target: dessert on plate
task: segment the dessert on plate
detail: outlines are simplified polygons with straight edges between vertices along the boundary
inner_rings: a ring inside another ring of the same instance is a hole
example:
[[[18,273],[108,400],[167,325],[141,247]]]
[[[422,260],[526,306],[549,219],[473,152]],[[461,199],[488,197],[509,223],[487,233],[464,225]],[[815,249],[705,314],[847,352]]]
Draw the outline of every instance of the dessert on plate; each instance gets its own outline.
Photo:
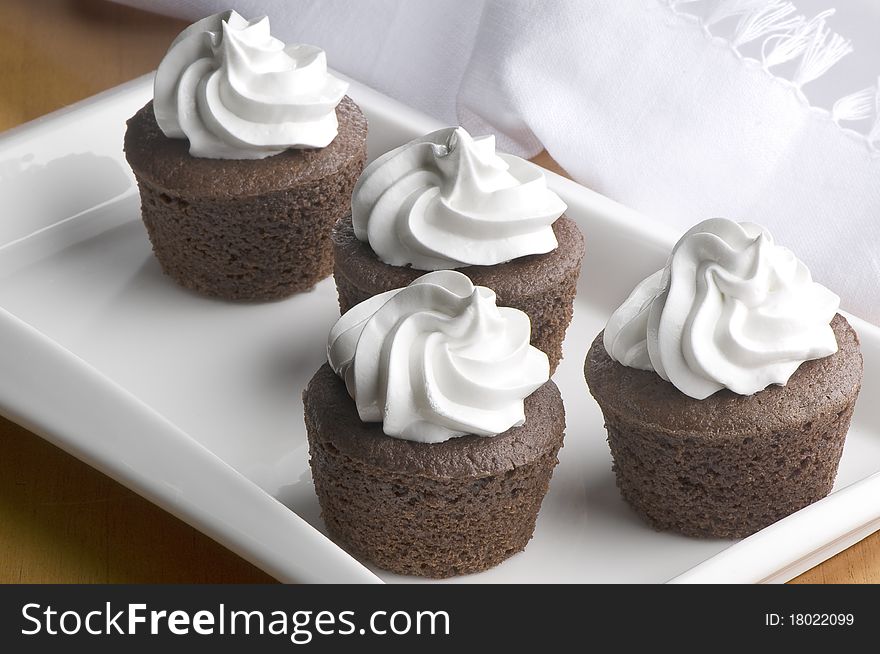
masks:
[[[838,311],[839,297],[813,280],[806,266],[759,225],[712,218],[697,225],[680,238],[664,268],[641,282],[612,316],[590,348],[584,367],[588,387],[603,411],[618,486],[624,499],[654,527],[694,536],[731,538],[747,536],[827,495],[832,488],[862,379],[862,361],[857,334]]]
[[[562,343],[571,315],[584,249],[584,238],[576,224],[563,214],[567,206],[548,186],[542,168],[515,156],[496,153],[493,136],[473,138],[461,127],[437,130],[387,153],[368,165],[356,184],[352,197],[352,213],[339,221],[332,236],[335,250],[334,274],[342,313],[373,295],[405,286],[426,271],[455,269],[469,277],[474,284],[494,289],[500,304],[524,311],[531,319],[533,345],[548,355],[552,373],[562,356]]]
[[[153,99],[128,121],[124,152],[137,180],[141,198],[142,215],[155,254],[164,272],[183,286],[210,296],[234,300],[272,300],[307,290],[332,272],[331,229],[336,220],[350,211],[350,194],[366,160],[367,121],[357,105],[345,95],[348,84],[327,73],[325,52],[311,45],[287,45],[271,36],[267,17],[248,21],[233,11],[210,16],[188,27],[174,40],[156,72]]]
[[[406,287],[376,295],[346,311],[329,333],[328,362],[316,372],[303,394],[312,473],[325,524],[332,538],[360,558],[395,573],[433,577],[444,577],[486,570],[523,549],[529,541],[564,438],[564,409],[558,389],[549,378],[548,356],[529,344],[529,316],[516,309],[496,306],[496,294],[456,271],[437,271],[421,276]]]

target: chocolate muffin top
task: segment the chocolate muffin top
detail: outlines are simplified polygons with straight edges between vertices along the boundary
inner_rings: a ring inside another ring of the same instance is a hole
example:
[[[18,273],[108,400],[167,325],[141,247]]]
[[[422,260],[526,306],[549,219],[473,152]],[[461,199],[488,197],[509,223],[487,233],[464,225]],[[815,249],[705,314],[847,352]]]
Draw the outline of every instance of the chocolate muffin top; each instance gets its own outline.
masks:
[[[194,157],[189,154],[189,143],[187,139],[173,139],[165,136],[156,122],[151,100],[127,122],[124,144],[125,157],[138,175],[175,195],[193,198],[210,198],[220,200],[252,196],[307,185],[335,173],[354,158],[362,155],[367,133],[367,120],[358,106],[346,95],[336,109],[339,126],[338,136],[326,148],[289,149],[279,154],[256,160],[211,159]]]
[[[591,392],[606,413],[610,411],[628,421],[640,423],[652,429],[667,432],[699,433],[709,438],[752,433],[777,432],[801,426],[815,419],[832,421],[846,408],[860,389],[863,365],[858,336],[843,316],[837,314],[831,322],[839,347],[836,353],[827,357],[803,363],[791,377],[785,386],[773,385],[751,396],[743,396],[724,389],[702,400],[696,400],[684,394],[654,372],[627,367],[610,358],[603,344],[603,331],[595,338],[585,362],[585,376]]]
[[[383,433],[381,423],[365,423],[360,420],[354,400],[350,397],[342,381],[326,363],[317,372],[304,392],[305,410],[316,426],[313,435],[317,442],[330,444],[345,455],[390,472],[397,472],[439,479],[458,479],[490,476],[532,463],[539,457],[559,446],[565,427],[564,408],[558,387],[550,380],[525,399],[525,424],[493,437],[462,436],[439,443],[427,444],[389,437]]]
[[[474,284],[493,289],[501,297],[515,297],[536,295],[548,290],[568,272],[579,270],[585,251],[584,237],[575,222],[563,214],[553,225],[553,230],[559,244],[558,248],[546,254],[524,256],[505,263],[488,266],[468,266],[455,269],[471,278]],[[354,232],[351,215],[339,220],[334,229],[333,238],[336,249],[336,265],[352,279],[356,279],[359,287],[377,293],[384,289],[404,287],[426,272],[409,267],[391,266],[380,260],[367,243],[358,240]]]

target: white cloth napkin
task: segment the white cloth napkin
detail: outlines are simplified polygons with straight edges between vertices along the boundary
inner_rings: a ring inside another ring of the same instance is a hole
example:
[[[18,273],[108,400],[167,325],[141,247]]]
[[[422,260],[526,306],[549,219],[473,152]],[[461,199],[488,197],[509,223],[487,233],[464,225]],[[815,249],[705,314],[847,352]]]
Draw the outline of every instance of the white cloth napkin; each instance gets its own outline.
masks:
[[[313,43],[326,49],[331,67],[451,124],[460,123],[473,133],[496,132],[500,148],[529,157],[544,147],[577,181],[682,231],[706,217],[719,216],[761,223],[808,264],[815,278],[841,295],[843,308],[880,325],[880,166],[876,76],[880,71],[880,8],[871,0],[848,0],[836,17],[820,13],[832,0],[640,0],[560,0],[556,2],[484,0],[248,0],[122,0],[126,3],[191,19],[232,7],[247,17],[269,14],[274,34],[288,41]],[[836,64],[850,49],[850,39],[857,51]]]

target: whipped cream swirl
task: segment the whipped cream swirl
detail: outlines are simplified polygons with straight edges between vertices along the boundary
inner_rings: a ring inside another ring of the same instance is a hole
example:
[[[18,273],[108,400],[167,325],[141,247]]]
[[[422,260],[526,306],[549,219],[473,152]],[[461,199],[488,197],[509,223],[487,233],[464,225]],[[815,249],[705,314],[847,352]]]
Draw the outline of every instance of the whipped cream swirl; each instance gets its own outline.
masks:
[[[494,136],[472,137],[461,127],[443,129],[426,135],[387,153],[370,164],[357,182],[352,197],[352,219],[356,238],[368,243],[382,261],[395,266],[409,265],[418,270],[452,269],[472,265],[494,265],[527,255],[548,253],[558,246],[551,224],[567,209],[565,203],[547,187],[544,173],[538,166],[513,155],[496,154]]]
[[[324,50],[308,45],[287,45],[270,35],[269,19],[265,17],[249,21],[232,10],[204,18],[187,28],[174,40],[158,68],[154,84],[154,111],[158,125],[168,138],[189,138],[190,154],[197,157],[233,159],[261,159],[289,148],[325,147],[337,136],[338,124],[335,109],[344,96],[348,84],[328,74]]]
[[[610,357],[626,366],[655,372],[688,396],[701,400],[725,387],[740,395],[751,395],[773,384],[785,384],[802,362],[834,354],[838,347],[830,323],[839,306],[839,297],[813,280],[807,267],[786,248],[775,245],[771,234],[753,223],[737,223],[721,218],[703,221],[685,234],[675,246],[665,268],[643,280],[611,317],[604,331],[604,346]]]
[[[528,315],[516,309],[496,306],[496,294],[486,287],[474,286],[468,277],[455,271],[438,271],[421,276],[405,288],[392,290],[368,299],[346,312],[332,328],[328,342],[328,359],[332,368],[345,382],[363,422],[382,422],[385,435],[429,444],[468,434],[492,437],[524,422],[524,399],[549,379],[548,356],[529,344],[531,327]]]

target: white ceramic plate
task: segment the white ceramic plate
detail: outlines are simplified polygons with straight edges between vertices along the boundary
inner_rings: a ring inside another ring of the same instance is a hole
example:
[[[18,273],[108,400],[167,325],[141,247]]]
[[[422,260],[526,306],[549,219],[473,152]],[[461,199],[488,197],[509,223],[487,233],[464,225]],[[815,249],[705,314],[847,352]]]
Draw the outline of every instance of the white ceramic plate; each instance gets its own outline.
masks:
[[[324,280],[313,292],[276,303],[243,305],[207,300],[179,288],[161,274],[140,221],[137,192],[122,153],[124,123],[151,95],[151,80],[145,77],[0,137],[0,306],[71,352],[205,447],[174,438],[154,444],[141,438],[138,455],[122,454],[107,432],[125,438],[129,424],[95,416],[91,427],[72,428],[74,407],[90,407],[89,385],[77,383],[76,373],[58,380],[49,358],[40,374],[57,386],[56,400],[29,401],[33,394],[0,393],[0,410],[172,511],[284,580],[358,579],[357,566],[330,571],[325,561],[347,557],[301,522],[292,543],[268,553],[274,529],[233,508],[252,486],[224,466],[204,489],[172,464],[189,460],[192,471],[216,461],[214,455],[319,530],[323,529],[310,477],[300,392],[324,359],[326,334],[338,313],[333,279]],[[880,469],[880,408],[872,401],[880,390],[880,330],[854,319],[862,340],[866,375],[840,469],[836,494],[742,542],[691,539],[652,531],[625,506],[615,486],[601,415],[583,382],[582,365],[587,347],[613,308],[639,280],[662,265],[676,236],[624,207],[552,173],[549,180],[587,236],[587,253],[564,360],[555,376],[565,401],[568,424],[564,448],[528,549],[486,573],[457,579],[466,582],[552,582],[783,581],[861,539],[880,525],[880,477],[868,478]],[[354,82],[350,92],[370,119],[370,157],[438,126],[430,119]],[[0,377],[13,390],[18,375],[34,374],[27,356],[5,362]],[[385,581],[408,581],[376,570]]]

